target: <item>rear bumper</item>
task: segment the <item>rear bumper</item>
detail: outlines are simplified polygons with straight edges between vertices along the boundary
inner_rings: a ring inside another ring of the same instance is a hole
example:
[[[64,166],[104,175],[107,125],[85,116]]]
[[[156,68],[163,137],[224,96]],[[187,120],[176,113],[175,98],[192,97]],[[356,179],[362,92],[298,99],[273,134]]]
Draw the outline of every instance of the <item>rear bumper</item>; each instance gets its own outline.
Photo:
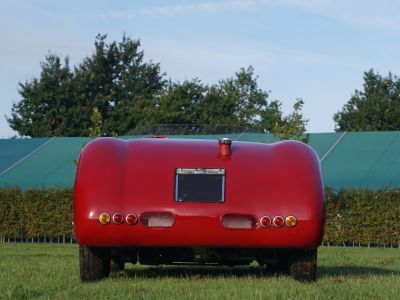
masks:
[[[285,226],[279,228],[274,226],[262,227],[257,221],[251,229],[229,229],[224,227],[221,220],[222,216],[189,216],[174,214],[174,223],[172,227],[165,228],[157,227],[147,227],[140,221],[134,225],[129,225],[125,222],[121,224],[112,224],[102,225],[97,219],[83,219],[75,220],[75,226],[76,238],[79,244],[91,246],[124,247],[235,247],[251,248],[255,247],[270,248],[316,248],[322,240],[323,224],[322,214],[311,218],[299,218],[296,226],[292,228]],[[255,220],[259,220],[260,216],[254,216]]]

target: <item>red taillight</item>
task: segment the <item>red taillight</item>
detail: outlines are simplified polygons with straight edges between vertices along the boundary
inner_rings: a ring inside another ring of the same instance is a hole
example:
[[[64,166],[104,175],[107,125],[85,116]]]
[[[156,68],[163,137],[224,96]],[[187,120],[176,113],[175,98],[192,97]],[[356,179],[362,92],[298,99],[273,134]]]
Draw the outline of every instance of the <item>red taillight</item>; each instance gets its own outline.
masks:
[[[134,214],[128,214],[125,218],[126,223],[130,225],[135,225],[137,223],[138,219],[136,215]]]
[[[174,218],[172,214],[167,212],[147,212],[149,213],[144,213],[140,215],[140,221],[144,226],[151,227],[172,227],[174,223]]]
[[[250,229],[254,227],[255,227],[255,222],[256,224],[254,217],[250,215],[227,214],[222,217],[221,221],[224,227],[230,229]]]
[[[272,223],[272,222],[271,218],[267,216],[264,216],[260,218],[260,225],[263,227],[270,227]]]
[[[113,223],[118,224],[119,224],[123,223],[124,219],[124,216],[120,213],[115,213],[112,217],[112,219]]]
[[[284,224],[284,220],[282,216],[276,216],[275,218],[274,216],[273,222],[274,226],[278,227],[282,227]]]

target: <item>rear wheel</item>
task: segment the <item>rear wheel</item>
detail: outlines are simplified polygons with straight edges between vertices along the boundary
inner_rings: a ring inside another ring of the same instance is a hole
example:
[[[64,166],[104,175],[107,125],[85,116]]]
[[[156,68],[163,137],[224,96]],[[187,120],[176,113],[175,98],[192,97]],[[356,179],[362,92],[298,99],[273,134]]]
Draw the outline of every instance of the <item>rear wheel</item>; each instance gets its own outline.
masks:
[[[266,265],[267,272],[270,273],[289,275],[295,279],[301,281],[306,281],[310,282],[316,280],[317,254],[317,249],[278,249],[275,254],[275,260],[271,263]]]
[[[289,267],[289,271],[291,276],[295,279],[300,281],[304,281],[311,282],[316,280],[317,256],[317,249],[300,249],[298,250],[294,250],[291,259]]]
[[[80,264],[80,276],[81,280],[85,282],[90,281],[95,281],[103,279],[109,276],[110,272],[110,249],[108,248],[93,247],[85,246],[80,246],[79,252]]]

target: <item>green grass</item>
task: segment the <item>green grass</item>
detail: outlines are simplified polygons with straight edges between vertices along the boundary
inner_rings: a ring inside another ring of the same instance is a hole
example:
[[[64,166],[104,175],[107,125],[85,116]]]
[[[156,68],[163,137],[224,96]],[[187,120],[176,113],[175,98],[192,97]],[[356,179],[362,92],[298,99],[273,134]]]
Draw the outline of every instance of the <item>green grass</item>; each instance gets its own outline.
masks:
[[[287,276],[269,276],[264,274],[262,269],[256,266],[248,267],[201,267],[171,266],[151,267],[126,264],[128,270],[116,274],[112,274],[111,278],[100,282],[82,284],[79,279],[78,258],[78,247],[74,245],[34,244],[0,244],[0,299],[129,299],[280,299],[398,299],[400,292],[400,249],[382,249],[323,247],[319,249],[318,267],[318,280],[314,283],[300,283]]]

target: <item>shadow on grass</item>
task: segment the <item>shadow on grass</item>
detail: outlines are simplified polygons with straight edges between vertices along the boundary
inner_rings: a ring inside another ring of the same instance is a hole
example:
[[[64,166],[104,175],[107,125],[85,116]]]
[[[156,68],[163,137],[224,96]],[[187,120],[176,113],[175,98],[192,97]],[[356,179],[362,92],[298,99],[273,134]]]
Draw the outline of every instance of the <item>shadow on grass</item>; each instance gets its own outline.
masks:
[[[135,277],[146,278],[176,278],[199,279],[205,277],[211,278],[218,277],[270,277],[280,275],[269,272],[264,267],[233,267],[211,266],[171,266],[141,267],[133,267],[135,268],[125,270],[113,275],[117,277],[126,277],[131,278]],[[375,276],[387,276],[391,275],[400,276],[400,271],[372,267],[350,266],[343,266],[345,267],[334,266],[330,267],[322,266],[318,268],[318,278],[348,276],[360,277]]]
[[[372,276],[386,276],[391,275],[400,276],[400,271],[393,270],[374,267],[354,266],[322,266],[318,268],[318,273],[319,277],[326,277],[349,276],[354,276],[361,277],[374,275]]]
[[[182,278],[195,279],[205,277],[264,277],[267,273],[264,267],[232,267],[210,266],[157,266],[155,267],[137,267],[120,272],[120,275],[130,277],[153,278],[167,277],[174,278]]]

